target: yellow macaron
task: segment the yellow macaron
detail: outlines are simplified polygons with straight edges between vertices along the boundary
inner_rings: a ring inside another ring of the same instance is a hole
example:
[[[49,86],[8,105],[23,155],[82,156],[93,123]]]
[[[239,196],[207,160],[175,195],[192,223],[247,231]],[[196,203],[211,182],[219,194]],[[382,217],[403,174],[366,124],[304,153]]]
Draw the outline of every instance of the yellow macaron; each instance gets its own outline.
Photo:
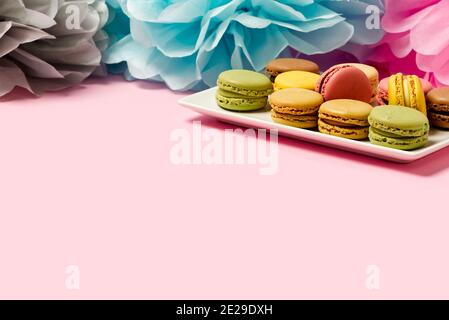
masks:
[[[283,73],[276,77],[274,84],[274,90],[277,91],[282,89],[293,88],[298,88],[302,89],[315,90],[316,85],[320,78],[320,75],[314,73],[303,71],[291,71]]]
[[[426,100],[424,92],[421,81],[416,75],[411,75],[405,76],[401,73],[400,73],[390,76],[389,80],[388,89],[389,105],[398,105],[412,108],[418,110],[427,116],[427,111]]]

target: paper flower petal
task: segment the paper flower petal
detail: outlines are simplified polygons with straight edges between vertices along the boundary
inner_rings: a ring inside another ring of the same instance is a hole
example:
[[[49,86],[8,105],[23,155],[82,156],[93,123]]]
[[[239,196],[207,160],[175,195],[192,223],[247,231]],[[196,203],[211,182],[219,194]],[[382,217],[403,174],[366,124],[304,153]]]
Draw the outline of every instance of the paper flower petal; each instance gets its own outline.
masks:
[[[80,0],[76,1],[64,0],[52,1],[10,0],[0,2],[0,20],[0,96],[7,94],[17,86],[39,95],[48,90],[60,90],[77,84],[92,74],[99,65],[101,60],[101,54],[94,43],[93,38],[107,19],[107,8],[103,0]],[[79,25],[75,21],[73,28],[68,26],[67,22],[73,13],[73,19],[78,19]]]
[[[103,61],[116,71],[118,65],[126,62],[127,68],[118,68],[132,78],[163,81],[173,90],[186,90],[202,88],[215,85],[218,74],[224,70],[232,68],[245,68],[259,71],[263,69],[269,60],[288,53],[295,54],[290,48],[305,54],[325,53],[343,47],[349,43],[366,44],[374,44],[384,35],[381,29],[366,31],[365,22],[368,16],[367,8],[378,5],[379,12],[383,12],[383,3],[379,0],[365,0],[355,2],[327,0],[213,0],[109,0],[109,4],[115,11],[115,15],[125,14],[129,18],[130,31],[125,41],[120,41],[111,46],[104,55]]]
[[[377,63],[382,63],[392,73],[398,70],[404,72],[422,75],[430,80],[436,85],[449,85],[449,39],[447,35],[449,31],[449,0],[411,0],[407,1],[385,0],[386,10],[382,23],[387,32],[378,45],[372,48],[372,52],[368,60]]]

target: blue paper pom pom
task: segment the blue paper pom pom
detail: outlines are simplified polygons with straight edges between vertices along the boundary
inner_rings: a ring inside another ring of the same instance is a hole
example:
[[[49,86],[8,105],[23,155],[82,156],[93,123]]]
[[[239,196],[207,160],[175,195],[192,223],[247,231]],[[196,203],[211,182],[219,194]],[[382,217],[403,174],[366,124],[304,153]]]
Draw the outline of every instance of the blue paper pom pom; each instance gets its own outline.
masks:
[[[120,25],[127,24],[123,20],[111,23],[109,28],[117,30],[120,34],[117,41],[105,53],[104,62],[108,64],[119,64],[125,62],[127,67],[125,71],[128,78],[163,81],[173,90],[188,90],[214,86],[219,73],[226,69],[241,68],[262,71],[269,61],[281,55],[288,55],[290,48],[308,55],[330,52],[351,43],[366,45],[376,43],[383,35],[382,29],[367,29],[366,22],[372,13],[369,9],[376,5],[382,13],[383,5],[381,0],[363,0],[357,1],[335,0],[167,0],[107,0],[118,16],[125,14],[129,20],[130,34],[124,35]]]

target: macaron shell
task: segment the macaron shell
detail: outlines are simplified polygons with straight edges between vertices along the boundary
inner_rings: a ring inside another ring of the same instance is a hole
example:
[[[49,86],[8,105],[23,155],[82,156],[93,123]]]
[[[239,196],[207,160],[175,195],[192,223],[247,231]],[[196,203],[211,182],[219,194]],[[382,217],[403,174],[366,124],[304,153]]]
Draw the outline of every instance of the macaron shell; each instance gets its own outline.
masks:
[[[433,90],[434,87],[433,86],[428,80],[421,78],[419,78],[421,82],[422,88],[425,94],[426,94],[432,90]]]
[[[388,137],[380,134],[376,132],[370,127],[369,134],[369,138],[371,143],[377,145],[390,148],[401,150],[414,150],[422,147],[426,145],[428,141],[428,136],[426,135],[418,137],[406,138],[398,138]]]
[[[378,70],[374,67],[369,65],[357,63],[350,63],[346,64],[341,64],[336,66],[339,66],[348,65],[356,68],[360,70],[365,73],[365,74],[368,78],[370,82],[372,90],[372,98],[371,102],[372,102],[376,99],[379,83],[379,74]]]
[[[388,89],[389,85],[389,77],[382,79],[379,83],[378,89],[377,92],[377,97],[376,102],[377,100],[378,105],[388,105],[389,103]]]
[[[427,95],[427,98],[428,102],[432,104],[445,105],[449,106],[449,87],[442,87],[431,90]]]
[[[421,82],[417,76],[405,76],[404,79],[404,89],[405,87],[404,94],[406,102],[405,106],[413,108],[421,112],[427,116],[427,111],[426,100],[424,92],[422,88]]]
[[[281,74],[275,78],[274,89],[276,91],[283,89],[290,88],[299,88],[311,90],[314,90],[318,81],[321,77],[319,75],[314,73],[302,71],[290,71]]]
[[[378,91],[376,101],[378,105],[386,105],[389,103],[388,96],[388,89],[386,90],[379,88]]]
[[[389,104],[392,105],[396,105],[405,106],[404,89],[404,82],[403,75],[401,74],[398,74],[390,76],[389,81],[388,89],[389,99]]]
[[[220,74],[217,83],[220,88],[226,91],[234,92],[243,95],[253,97],[263,97],[267,96],[272,93],[273,89],[272,84],[269,78],[262,74],[253,71],[245,70],[229,70]]]
[[[335,136],[355,140],[363,140],[368,138],[369,127],[358,127],[360,126],[346,127],[333,125],[324,121],[320,118],[318,121],[318,128],[321,133]]]
[[[281,113],[291,114],[296,115],[300,115],[316,113],[323,102],[323,99],[321,95],[313,91],[305,89],[295,88],[289,88],[277,91],[270,95],[269,102],[272,108]]]
[[[266,68],[267,73],[272,76],[276,76],[282,73],[292,71],[304,71],[319,74],[320,70],[319,66],[315,63],[309,60],[292,58],[279,58],[269,62]]]
[[[323,119],[332,121],[336,123],[346,124],[360,126],[369,126],[368,117],[371,112],[373,108],[370,104],[356,100],[342,99],[328,101],[322,104],[319,110],[319,117]]]
[[[294,115],[279,113],[272,109],[271,114],[272,120],[277,123],[285,125],[299,128],[308,129],[316,128],[318,123],[318,115]]]
[[[379,130],[406,137],[418,137],[427,134],[429,130],[429,123],[427,117],[422,113],[414,109],[402,106],[388,106],[380,106],[373,109],[368,118],[369,124],[373,127]]]
[[[350,99],[357,100],[369,103],[372,99],[372,88],[369,80],[363,71],[351,66],[345,65],[331,68],[321,76],[316,88],[316,91],[321,93],[326,101],[337,99]]]

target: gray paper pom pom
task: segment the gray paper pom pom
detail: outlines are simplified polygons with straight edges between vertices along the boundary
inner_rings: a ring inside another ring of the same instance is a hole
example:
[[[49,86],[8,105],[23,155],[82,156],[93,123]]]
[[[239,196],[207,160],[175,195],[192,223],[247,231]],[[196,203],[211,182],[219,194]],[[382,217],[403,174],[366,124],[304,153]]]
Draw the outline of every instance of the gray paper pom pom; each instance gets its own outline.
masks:
[[[90,75],[100,66],[101,54],[95,43],[94,38],[107,20],[107,8],[103,0],[1,0],[0,5],[0,96],[7,94],[17,86],[39,95],[46,91],[60,90],[78,84]]]

